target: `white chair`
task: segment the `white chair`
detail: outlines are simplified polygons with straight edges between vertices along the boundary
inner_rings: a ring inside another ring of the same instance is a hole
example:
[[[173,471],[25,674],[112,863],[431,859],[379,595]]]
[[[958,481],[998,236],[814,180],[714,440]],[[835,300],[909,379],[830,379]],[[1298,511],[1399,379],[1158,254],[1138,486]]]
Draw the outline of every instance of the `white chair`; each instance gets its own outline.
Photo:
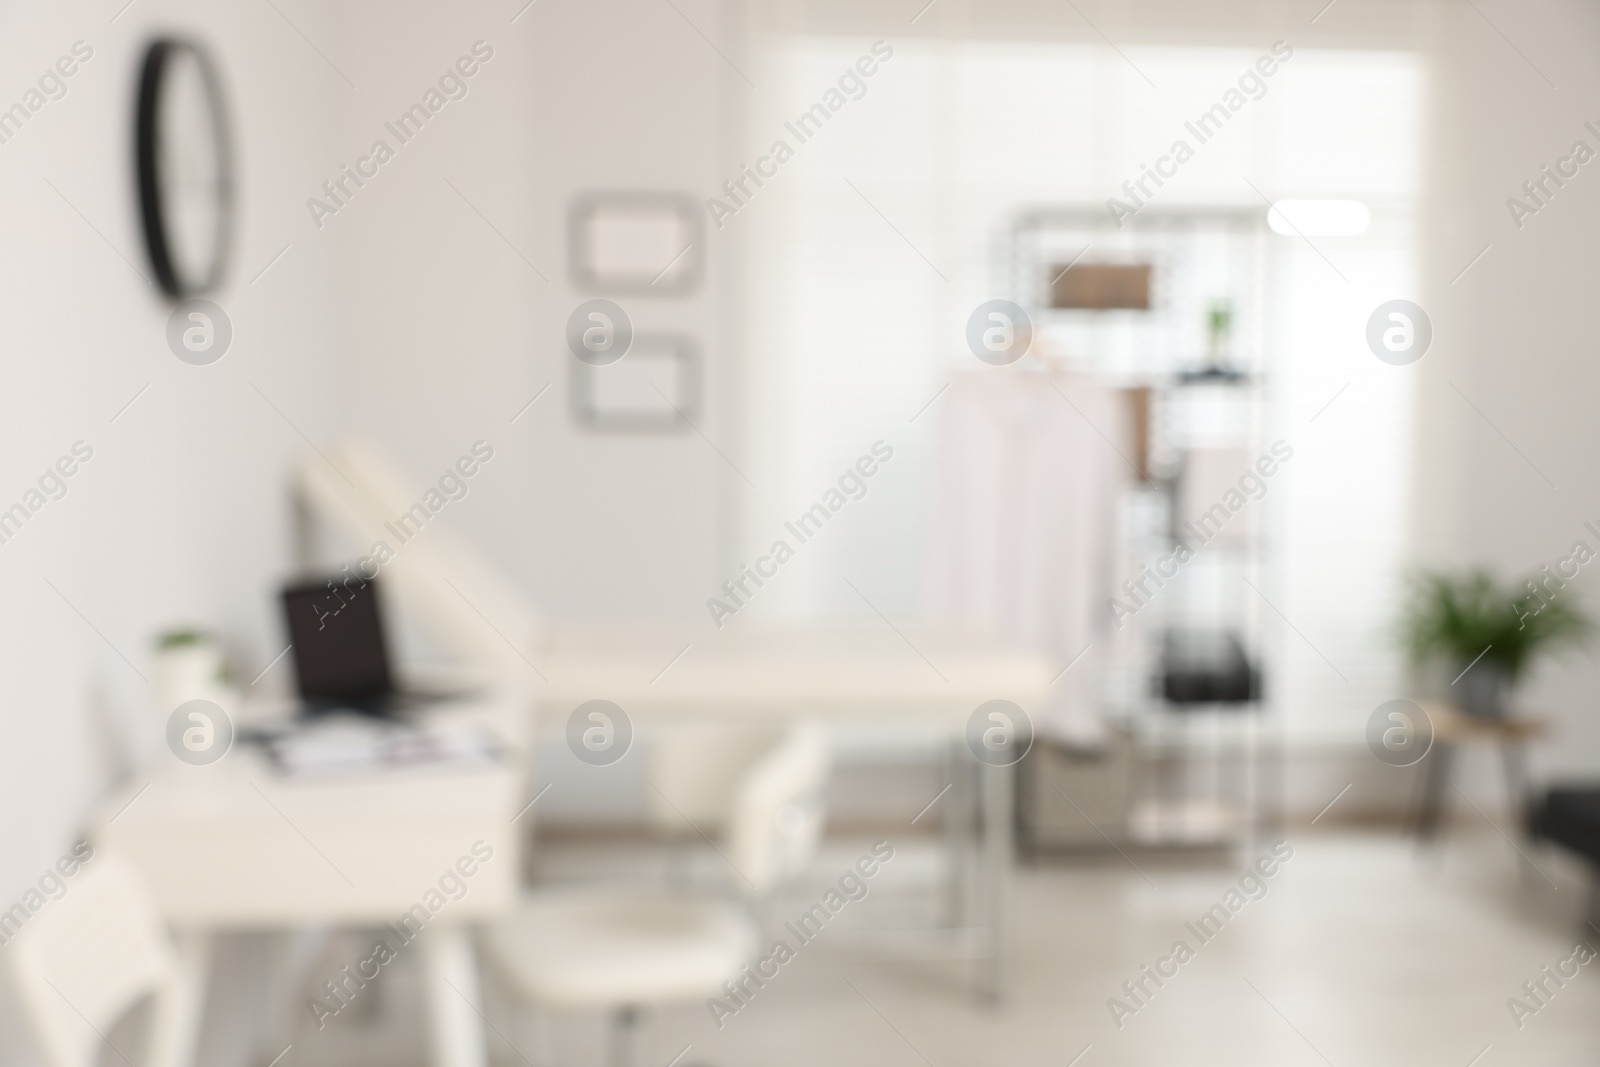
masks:
[[[653,1006],[725,995],[723,985],[755,958],[760,930],[749,909],[806,866],[820,838],[823,820],[822,793],[830,766],[826,734],[810,723],[789,730],[743,775],[726,814],[722,850],[729,867],[727,882],[741,901],[676,888],[584,885],[534,890],[513,916],[484,932],[488,957],[509,986],[530,1005],[554,1009],[600,1009],[609,1013],[612,1026],[612,1064],[624,1067],[629,1060],[639,1011]]]
[[[199,1002],[156,908],[137,872],[114,856],[95,855],[67,884],[66,894],[46,904],[0,952],[48,1067],[96,1067],[114,1024],[145,997],[153,997],[148,1044],[142,1062],[152,1067],[189,1067],[197,1031]],[[115,1060],[128,1060],[118,1049]]]
[[[645,798],[649,822],[653,830],[664,837],[700,841],[699,832],[714,836],[726,829],[736,792],[755,763],[783,736],[784,731],[770,724],[746,726],[720,722],[701,722],[676,725],[652,734],[644,748],[648,786]]]

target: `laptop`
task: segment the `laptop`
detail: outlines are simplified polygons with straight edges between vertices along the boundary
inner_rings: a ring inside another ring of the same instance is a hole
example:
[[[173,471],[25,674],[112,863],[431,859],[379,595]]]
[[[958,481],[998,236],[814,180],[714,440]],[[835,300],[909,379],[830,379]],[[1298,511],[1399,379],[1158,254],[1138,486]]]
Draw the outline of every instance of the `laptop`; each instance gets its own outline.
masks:
[[[342,575],[336,578],[290,584],[280,594],[291,645],[301,709],[299,718],[241,730],[240,739],[262,745],[283,772],[291,776],[337,777],[409,767],[478,766],[500,762],[504,748],[493,734],[473,722],[410,720],[406,712],[470,695],[465,690],[429,692],[398,689],[392,674],[378,582]]]
[[[394,683],[383,621],[379,583],[375,580],[341,577],[291,584],[281,592],[281,601],[292,647],[298,692],[309,716],[339,711],[391,718],[403,711],[460,694],[402,692]]]

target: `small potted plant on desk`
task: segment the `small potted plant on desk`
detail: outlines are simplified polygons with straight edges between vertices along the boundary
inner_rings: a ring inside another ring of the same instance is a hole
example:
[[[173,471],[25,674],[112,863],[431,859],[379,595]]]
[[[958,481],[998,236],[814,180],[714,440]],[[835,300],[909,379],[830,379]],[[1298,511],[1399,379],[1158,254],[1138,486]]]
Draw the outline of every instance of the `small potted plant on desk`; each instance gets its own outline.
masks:
[[[1537,655],[1581,638],[1592,629],[1588,618],[1571,602],[1559,598],[1560,580],[1550,576],[1538,585],[1539,575],[1517,588],[1501,587],[1485,569],[1463,575],[1429,572],[1416,576],[1403,627],[1413,662],[1419,663],[1441,656],[1451,663],[1452,703],[1467,714],[1499,719],[1508,715],[1510,691]]]

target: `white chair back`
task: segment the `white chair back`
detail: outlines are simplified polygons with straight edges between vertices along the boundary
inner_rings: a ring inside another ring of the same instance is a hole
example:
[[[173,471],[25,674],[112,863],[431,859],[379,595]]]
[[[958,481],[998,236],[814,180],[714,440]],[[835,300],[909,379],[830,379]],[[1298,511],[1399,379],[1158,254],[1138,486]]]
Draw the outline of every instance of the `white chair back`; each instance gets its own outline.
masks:
[[[690,722],[652,733],[644,746],[648,787],[646,792],[647,812],[656,832],[698,841],[698,833],[714,834],[725,832],[738,790],[752,768],[784,738],[785,730],[776,726],[739,727],[721,720],[713,722]]]
[[[113,1025],[145,996],[154,996],[147,1063],[154,1067],[185,1067],[191,1051],[197,1012],[177,957],[152,899],[137,872],[114,856],[100,854],[66,883],[67,891],[60,899],[48,901],[0,952],[32,1027],[42,1055],[51,1067],[96,1067]]]
[[[753,767],[738,786],[728,817],[725,837],[730,861],[742,877],[737,879],[740,888],[751,897],[765,896],[802,871],[814,853],[822,833],[825,812],[823,795],[830,769],[831,755],[825,730],[813,723],[802,723],[791,728]]]

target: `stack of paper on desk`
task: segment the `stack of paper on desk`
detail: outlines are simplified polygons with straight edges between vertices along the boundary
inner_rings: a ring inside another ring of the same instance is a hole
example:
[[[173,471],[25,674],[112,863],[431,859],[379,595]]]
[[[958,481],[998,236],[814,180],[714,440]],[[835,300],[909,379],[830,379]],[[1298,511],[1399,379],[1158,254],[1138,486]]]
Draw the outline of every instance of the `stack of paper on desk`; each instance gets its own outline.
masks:
[[[449,723],[416,726],[361,716],[331,715],[267,739],[265,748],[288,775],[339,775],[409,766],[461,766],[494,763],[501,757],[500,745],[488,732],[473,724]]]

